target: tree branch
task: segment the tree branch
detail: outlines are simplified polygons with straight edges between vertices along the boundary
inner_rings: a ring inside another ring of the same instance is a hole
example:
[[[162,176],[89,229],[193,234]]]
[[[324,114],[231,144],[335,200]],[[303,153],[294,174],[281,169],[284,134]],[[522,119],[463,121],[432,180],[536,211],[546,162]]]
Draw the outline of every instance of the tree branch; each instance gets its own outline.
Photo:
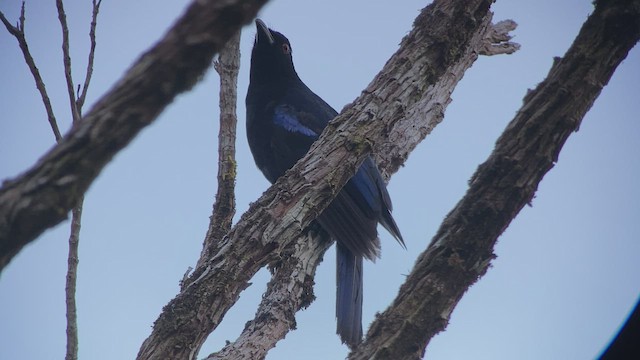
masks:
[[[150,124],[177,95],[190,89],[201,77],[210,64],[213,56],[240,27],[255,17],[258,10],[266,1],[232,0],[227,1],[204,0],[192,2],[185,13],[159,42],[148,51],[143,54],[117,84],[98,101],[85,117],[85,121],[75,124],[61,142],[41,158],[36,165],[14,180],[5,181],[0,191],[0,270],[4,268],[22,247],[37,237],[47,228],[57,224],[66,218],[70,209],[74,206],[100,172],[116,153],[127,145],[141,129]]]
[[[96,42],[96,34],[97,18],[102,0],[96,1],[97,0],[92,0],[92,19],[90,25],[89,37],[90,39],[90,51],[89,51],[85,78],[82,89],[78,96],[76,103],[78,109],[82,109],[85,101],[93,70],[93,66],[95,54]]]
[[[166,305],[156,322],[151,335],[144,341],[137,359],[193,359],[210,332],[217,327],[227,310],[234,304],[252,276],[265,265],[277,261],[282,250],[311,223],[353,174],[357,166],[372,149],[388,140],[389,131],[409,114],[405,109],[411,109],[428,95],[428,90],[444,76],[449,66],[456,64],[467,50],[473,36],[485,23],[491,0],[461,1],[445,1],[441,0],[424,9],[414,23],[414,28],[381,72],[363,94],[330,123],[309,153],[281,178],[257,201],[253,203],[241,219],[221,241],[217,242],[210,258],[186,280],[180,293]]]
[[[71,59],[69,49],[69,33],[66,18],[66,14],[64,10],[63,1],[61,0],[56,0],[56,5],[58,13],[58,16],[62,32],[62,42],[63,60],[65,77],[73,122],[76,123],[80,121],[80,114],[78,110],[72,75]]]
[[[286,247],[281,254],[281,259],[276,265],[271,279],[253,320],[249,321],[239,337],[233,342],[228,344],[221,350],[208,356],[205,360],[240,359],[253,360],[264,359],[268,351],[274,347],[278,341],[284,338],[289,331],[296,329],[295,313],[300,310],[309,306],[315,299],[313,288],[316,269],[322,260],[324,253],[333,243],[326,233],[311,231],[304,236],[299,237],[297,241]]]
[[[54,134],[55,140],[59,141],[62,137],[60,133],[50,100],[48,96],[44,82],[29,50],[24,31],[25,27],[25,1],[23,0],[22,2],[20,18],[17,26],[13,26],[7,19],[4,14],[0,11],[0,18],[9,33],[15,37],[22,52],[24,58],[31,72],[36,84],[36,86],[41,96],[47,114],[48,120]],[[4,266],[4,262],[2,253],[0,253],[0,271]],[[0,248],[2,248],[2,241],[0,238]]]
[[[565,57],[556,61],[545,80],[525,96],[523,106],[498,140],[492,154],[478,169],[470,181],[470,187],[464,197],[449,214],[432,240],[428,249],[419,257],[415,266],[390,308],[376,318],[369,330],[365,342],[348,357],[352,359],[421,359],[430,339],[445,328],[453,308],[472,284],[485,274],[494,255],[493,248],[498,237],[526,204],[530,203],[542,178],[557,162],[559,153],[568,136],[578,129],[582,119],[612,75],[616,68],[640,38],[640,0],[619,0],[615,1],[598,1],[594,12],[587,20]]]
[[[245,327],[238,339],[228,344],[221,351],[208,355],[207,360],[228,358],[252,360],[265,358],[268,351],[290,331],[295,329],[296,325],[294,314],[309,305],[314,298],[312,286],[316,268],[322,260],[322,255],[332,243],[329,237],[320,233],[313,236],[304,235],[285,247],[255,316]],[[420,103],[422,107],[414,105],[408,113],[413,115],[399,121],[390,132],[389,138],[398,138],[402,135],[404,143],[399,147],[397,142],[385,143],[384,148],[389,150],[376,153],[381,171],[388,176],[396,172],[411,150],[441,121],[446,107],[451,101],[450,96],[455,86],[462,78],[465,72],[475,61],[480,50],[492,47],[503,49],[504,51],[487,52],[486,55],[511,54],[519,48],[518,44],[508,42],[511,38],[507,32],[515,28],[514,21],[504,21],[489,26],[492,17],[489,13],[472,39],[469,46],[460,60],[445,73],[436,84],[428,89]],[[503,33],[499,38],[489,34]],[[306,249],[314,249],[318,254]]]
[[[77,273],[77,269],[79,261],[78,251],[80,236],[81,222],[84,196],[80,198],[78,205],[73,208],[72,213],[71,230],[70,228],[68,259],[65,291],[66,303],[66,317],[67,325],[66,329],[67,341],[65,360],[78,360],[78,340],[77,317],[76,297]]]
[[[208,231],[204,241],[202,252],[197,266],[210,257],[210,252],[214,242],[219,241],[231,228],[233,217],[235,213],[235,192],[236,170],[235,150],[237,117],[236,113],[237,95],[237,80],[240,64],[240,31],[227,42],[227,43],[220,53],[218,61],[213,64],[220,77],[220,90],[219,94],[220,114],[220,128],[218,138],[218,168],[216,197]]]
[[[78,360],[78,340],[76,294],[77,276],[77,271],[79,260],[79,246],[84,196],[80,196],[77,206],[73,207],[69,241],[68,261],[65,292],[66,296],[67,343],[65,360]],[[82,118],[82,110],[93,70],[96,43],[95,36],[95,31],[97,24],[97,17],[101,0],[97,2],[93,0],[92,5],[92,19],[89,34],[91,44],[88,59],[83,89],[76,100],[73,87],[71,60],[69,53],[68,27],[66,21],[66,15],[63,8],[62,0],[56,0],[63,36],[63,62],[73,122],[78,123]]]

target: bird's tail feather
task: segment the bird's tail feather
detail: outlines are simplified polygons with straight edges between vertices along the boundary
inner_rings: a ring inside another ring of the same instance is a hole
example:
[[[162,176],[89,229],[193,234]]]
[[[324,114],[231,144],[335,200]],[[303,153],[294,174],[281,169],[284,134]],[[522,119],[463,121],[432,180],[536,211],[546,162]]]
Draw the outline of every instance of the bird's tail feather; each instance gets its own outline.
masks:
[[[363,257],[355,255],[337,241],[336,245],[337,263],[337,269],[336,273],[337,277],[336,311],[337,323],[337,333],[340,337],[343,343],[346,343],[352,349],[362,341],[362,310],[363,288]]]

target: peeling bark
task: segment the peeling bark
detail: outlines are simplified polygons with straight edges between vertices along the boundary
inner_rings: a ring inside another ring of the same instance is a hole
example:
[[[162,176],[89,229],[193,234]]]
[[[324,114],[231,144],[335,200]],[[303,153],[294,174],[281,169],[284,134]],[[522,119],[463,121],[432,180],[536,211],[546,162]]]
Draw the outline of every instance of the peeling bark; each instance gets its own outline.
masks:
[[[277,262],[284,250],[316,217],[352,175],[359,164],[374,148],[388,141],[389,130],[409,115],[404,109],[411,109],[429,95],[430,88],[446,76],[449,67],[459,62],[469,48],[473,37],[480,31],[485,34],[491,0],[470,1],[437,1],[423,10],[414,23],[414,28],[403,40],[399,49],[387,63],[381,72],[358,99],[344,109],[340,115],[329,124],[310,152],[258,199],[224,238],[215,244],[211,257],[194,271],[184,282],[181,292],[167,304],[156,321],[151,335],[144,341],[137,359],[194,359],[206,338],[218,325],[230,307],[234,304],[252,276],[264,265]]]
[[[308,307],[315,298],[313,291],[315,272],[325,252],[333,244],[325,233],[310,232],[286,248],[281,255],[281,260],[276,264],[272,278],[268,284],[267,289],[257,310],[255,318],[247,323],[240,336],[233,342],[228,344],[221,350],[208,356],[206,360],[239,359],[253,360],[264,359],[270,349],[274,347],[278,341],[284,338],[288,332],[296,329],[295,312]]]
[[[299,250],[310,246],[314,249],[323,253],[331,244],[329,237],[318,234],[315,236],[301,236],[283,249],[283,253],[292,255],[281,256],[254,319],[247,324],[238,339],[228,344],[221,350],[208,356],[208,360],[228,358],[252,360],[265,358],[269,350],[290,331],[295,329],[295,320],[294,313],[306,307],[309,301],[314,298],[313,289],[308,283],[313,280],[315,269],[323,259],[314,252]],[[434,127],[441,122],[446,107],[451,101],[450,96],[455,86],[462,78],[466,70],[471,67],[479,54],[492,55],[514,53],[520,45],[509,42],[510,38],[509,31],[515,29],[516,24],[509,20],[490,25],[492,15],[488,13],[482,24],[472,38],[468,47],[461,59],[444,74],[439,81],[428,89],[422,99],[407,111],[408,116],[398,121],[389,134],[389,138],[396,140],[383,143],[382,150],[375,154],[381,171],[388,177],[397,171],[412,149],[428,135]],[[306,277],[292,276],[293,269],[308,269]],[[376,84],[369,87],[375,88]]]

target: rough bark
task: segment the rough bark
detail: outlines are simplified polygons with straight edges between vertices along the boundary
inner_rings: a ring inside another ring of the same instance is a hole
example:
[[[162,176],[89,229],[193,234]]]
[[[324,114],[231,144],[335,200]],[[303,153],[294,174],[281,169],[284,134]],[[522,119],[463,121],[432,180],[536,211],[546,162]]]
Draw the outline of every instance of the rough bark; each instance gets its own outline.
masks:
[[[348,357],[351,359],[421,359],[430,339],[445,328],[453,309],[467,289],[485,273],[494,257],[493,250],[496,240],[522,208],[531,201],[543,176],[554,166],[563,145],[571,133],[577,130],[583,118],[617,67],[640,37],[640,0],[620,0],[615,1],[598,1],[594,12],[588,19],[565,56],[556,60],[545,80],[525,96],[523,106],[498,140],[492,154],[478,169],[470,181],[470,187],[464,197],[446,217],[427,250],[419,256],[415,266],[390,308],[378,316],[368,331],[365,342]]]
[[[313,290],[313,281],[315,270],[321,261],[323,253],[332,243],[328,237],[318,233],[313,236],[303,235],[283,249],[283,254],[274,268],[273,275],[253,320],[247,323],[239,338],[228,344],[221,350],[208,356],[208,360],[228,358],[252,360],[265,358],[269,350],[290,331],[296,329],[295,312],[304,308],[314,299]],[[398,121],[390,133],[390,137],[403,143],[385,142],[382,149],[388,149],[375,154],[381,170],[388,175],[394,173],[405,160],[410,152],[442,119],[446,107],[451,101],[451,91],[462,78],[465,71],[475,62],[478,54],[493,55],[514,53],[520,45],[509,42],[510,38],[509,31],[515,29],[516,24],[509,20],[490,26],[491,14],[488,14],[472,39],[462,58],[443,75],[434,86],[429,87],[419,104],[414,105],[407,113],[412,115]]]
[[[27,244],[49,227],[53,226],[65,219],[70,211],[100,172],[116,153],[127,145],[141,129],[153,122],[165,107],[179,94],[191,88],[202,76],[211,63],[213,57],[233,34],[254,17],[258,10],[267,0],[231,0],[225,1],[203,0],[193,2],[187,9],[185,13],[158,43],[140,57],[127,73],[97,103],[84,117],[85,121],[75,124],[62,141],[40,159],[36,165],[15,179],[4,182],[0,192],[0,271]]]
[[[247,322],[240,336],[235,341],[228,344],[221,350],[208,356],[206,360],[239,359],[253,360],[264,359],[270,349],[274,348],[278,341],[284,338],[289,331],[296,329],[295,313],[300,310],[310,305],[315,298],[313,290],[315,274],[317,267],[320,263],[325,252],[333,244],[326,233],[311,231],[283,250],[280,261],[274,266],[272,279],[268,283],[267,288],[253,320]]]
[[[77,205],[72,209],[72,217],[69,240],[69,245],[66,280],[65,290],[66,308],[66,319],[67,323],[66,330],[67,339],[65,360],[78,360],[78,335],[77,316],[76,297],[77,271],[79,260],[78,252],[79,244],[83,203],[83,196]]]
[[[271,187],[260,199],[255,202],[226,236],[215,244],[211,257],[186,280],[180,293],[166,305],[156,322],[151,335],[144,341],[137,359],[194,359],[209,333],[215,329],[228,309],[234,304],[252,276],[265,265],[277,261],[284,247],[303,231],[341,188],[367,154],[388,140],[389,131],[409,114],[405,109],[411,109],[428,95],[428,90],[446,74],[448,67],[457,63],[468,49],[472,38],[481,27],[487,25],[486,19],[491,0],[461,1],[443,1],[435,2],[420,13],[412,30],[380,73],[358,99],[346,107],[340,115],[330,123],[309,153]]]
[[[237,97],[237,80],[240,64],[240,31],[232,37],[221,51],[218,60],[214,66],[220,77],[219,105],[220,111],[220,126],[218,136],[218,160],[217,191],[208,231],[205,237],[203,248],[198,264],[208,259],[212,244],[222,238],[231,228],[233,217],[235,213],[235,192],[236,170],[235,150],[237,119],[236,111]]]

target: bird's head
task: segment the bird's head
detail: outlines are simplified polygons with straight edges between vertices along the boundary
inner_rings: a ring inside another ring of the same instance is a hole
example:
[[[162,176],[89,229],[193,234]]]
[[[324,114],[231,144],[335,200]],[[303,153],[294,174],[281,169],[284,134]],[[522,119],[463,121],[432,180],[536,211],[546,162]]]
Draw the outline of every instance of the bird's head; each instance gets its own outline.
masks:
[[[280,81],[288,79],[298,79],[293,63],[291,46],[288,39],[282,34],[276,31],[269,29],[262,20],[257,19],[256,22],[257,33],[252,51],[251,64],[251,79],[269,80]]]

